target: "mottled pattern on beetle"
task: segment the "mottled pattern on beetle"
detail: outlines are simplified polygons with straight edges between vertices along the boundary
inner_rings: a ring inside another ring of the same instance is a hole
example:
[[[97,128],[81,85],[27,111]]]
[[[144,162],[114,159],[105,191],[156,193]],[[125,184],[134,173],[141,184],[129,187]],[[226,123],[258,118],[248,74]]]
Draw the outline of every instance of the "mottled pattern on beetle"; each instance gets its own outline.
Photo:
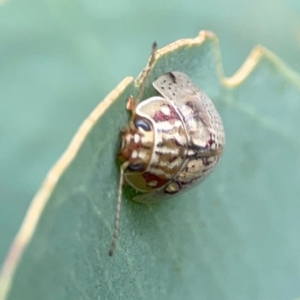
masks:
[[[147,162],[149,162],[151,158],[151,153],[154,139],[153,135],[153,131],[147,132],[140,128],[127,128],[126,133],[123,137],[123,146],[121,151],[124,158],[125,158],[132,164],[137,164]]]
[[[189,187],[204,180],[213,170],[221,155],[225,144],[225,137],[222,122],[219,115],[210,99],[191,82],[187,75],[179,72],[170,72],[159,77],[153,84],[155,88],[161,95],[145,100],[138,104],[135,111],[137,118],[145,118],[151,122],[154,135],[151,156],[145,171],[137,173],[125,172],[126,181],[138,190],[145,193],[134,198],[137,202],[149,203],[157,201],[160,197],[179,193]]]
[[[176,193],[186,187],[204,180],[213,170],[223,149],[225,141],[224,131],[221,119],[211,100],[195,86],[185,74],[178,72],[172,72],[164,75],[157,79],[153,84],[160,94],[162,94],[166,99],[171,100],[174,105],[178,110],[184,122],[188,139],[188,151],[185,165],[176,177],[174,177],[173,182],[166,186],[165,192],[171,194]],[[209,157],[204,156],[214,150],[216,154]]]
[[[178,188],[177,191],[171,192],[168,191],[168,185],[165,192],[170,194],[177,193],[184,190],[185,188],[189,188],[196,184],[201,182],[207,178],[209,174],[211,174],[215,166],[219,160],[219,157],[211,157],[207,158],[201,158],[189,160],[186,166],[173,180],[177,185]]]
[[[179,113],[170,102],[160,97],[153,97],[141,103],[139,107],[138,113],[147,115],[152,121],[155,133],[155,141],[150,164],[144,175],[145,180],[148,182],[148,186],[155,188],[160,188],[172,179],[181,169],[185,161],[185,158],[187,154],[187,138],[181,117]]]
[[[153,84],[157,91],[167,99],[172,101],[181,114],[187,131],[187,135],[189,139],[189,146],[197,152],[201,157],[201,152],[209,150],[223,150],[225,139],[224,131],[221,119],[211,100],[191,82],[188,76],[180,72],[175,71],[166,74],[157,79]]]

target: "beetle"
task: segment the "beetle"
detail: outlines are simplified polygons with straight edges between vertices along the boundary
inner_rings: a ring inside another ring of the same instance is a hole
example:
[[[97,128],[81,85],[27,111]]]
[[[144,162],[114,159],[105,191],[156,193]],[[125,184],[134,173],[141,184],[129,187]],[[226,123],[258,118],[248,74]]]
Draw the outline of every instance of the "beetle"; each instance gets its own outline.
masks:
[[[120,209],[122,193],[122,187],[125,182],[141,193],[133,198],[134,201],[150,204],[180,193],[204,180],[214,169],[223,152],[225,144],[225,135],[222,120],[213,103],[191,80],[186,74],[178,71],[173,71],[162,75],[153,82],[153,86],[159,94],[137,103],[131,95],[128,101],[127,107],[132,116],[128,126],[122,132],[122,141],[120,157],[123,163],[121,167],[118,205],[116,215],[114,236],[110,252],[111,256],[115,249],[118,232]],[[155,46],[148,66],[154,62]],[[150,72],[150,66],[147,71]]]

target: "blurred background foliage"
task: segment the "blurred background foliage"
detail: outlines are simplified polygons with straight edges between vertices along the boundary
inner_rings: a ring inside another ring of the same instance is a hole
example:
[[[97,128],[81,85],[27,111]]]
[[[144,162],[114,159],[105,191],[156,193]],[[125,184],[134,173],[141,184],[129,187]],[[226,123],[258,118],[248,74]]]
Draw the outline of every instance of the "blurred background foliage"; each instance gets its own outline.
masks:
[[[0,0],[0,177],[0,262],[4,258],[31,201],[49,169],[62,153],[80,124],[93,108],[126,76],[131,75],[136,77],[145,65],[149,55],[151,43],[155,40],[160,47],[178,39],[193,37],[202,29],[211,30],[218,34],[226,76],[230,76],[236,71],[256,44],[262,44],[274,52],[296,70],[300,71],[300,5],[298,0],[255,0],[246,2],[238,0],[217,0],[205,1],[193,0],[157,1],[118,0],[112,1],[86,0],[69,1],[65,0]]]

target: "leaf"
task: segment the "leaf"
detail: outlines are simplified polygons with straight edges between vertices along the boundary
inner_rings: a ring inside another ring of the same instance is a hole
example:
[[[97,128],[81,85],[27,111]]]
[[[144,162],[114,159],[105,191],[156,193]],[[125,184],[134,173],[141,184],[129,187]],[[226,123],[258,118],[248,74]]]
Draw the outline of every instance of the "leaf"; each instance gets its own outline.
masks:
[[[197,85],[212,98],[222,116],[227,136],[227,147],[223,158],[213,175],[198,187],[180,196],[157,205],[146,206],[127,200],[123,203],[120,228],[121,232],[115,257],[108,257],[117,195],[118,171],[115,158],[119,145],[118,131],[127,123],[128,115],[125,111],[125,104],[130,94],[136,95],[138,88],[131,78],[127,78],[95,109],[81,127],[66,152],[50,172],[41,189],[35,197],[4,265],[0,282],[2,295],[9,299],[216,299],[256,299],[291,299],[299,296],[300,267],[298,257],[300,246],[298,235],[300,206],[297,196],[300,192],[298,181],[300,170],[298,131],[300,124],[298,113],[300,109],[300,77],[290,70],[273,54],[261,47],[255,48],[241,69],[231,78],[223,78],[217,39],[211,32],[201,32],[198,38],[178,41],[158,51],[156,63],[147,84],[146,97],[154,92],[150,85],[154,78],[168,71],[175,70],[187,73]]]
[[[0,184],[0,261],[3,261],[33,197],[50,168],[65,149],[79,126],[89,113],[110,90],[128,74],[136,76],[144,65],[150,50],[150,44],[155,40],[161,46],[183,37],[194,36],[196,32],[203,28],[209,28],[217,33],[221,41],[222,57],[226,74],[232,75],[242,63],[254,45],[262,43],[296,70],[300,70],[299,50],[300,2],[296,0],[266,0],[242,3],[238,0],[220,2],[220,0],[204,1],[178,1],[172,7],[166,1],[163,6],[160,0],[144,1],[137,4],[135,0],[117,0],[113,2],[94,0],[83,1],[23,0],[0,0],[0,67],[0,105],[1,109],[0,128],[1,149],[0,162],[1,177]]]

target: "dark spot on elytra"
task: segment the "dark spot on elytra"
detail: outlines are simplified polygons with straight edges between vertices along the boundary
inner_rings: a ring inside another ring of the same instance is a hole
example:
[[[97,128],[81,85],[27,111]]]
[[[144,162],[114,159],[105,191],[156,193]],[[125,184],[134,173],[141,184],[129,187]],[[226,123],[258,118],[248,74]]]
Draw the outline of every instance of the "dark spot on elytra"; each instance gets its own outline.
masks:
[[[211,139],[209,139],[207,143],[208,143],[209,147],[210,146],[215,143],[214,142],[212,139]]]
[[[191,143],[189,146],[189,149],[193,151],[194,153],[191,155],[187,155],[190,157],[196,157],[201,156],[201,152],[203,152],[207,151],[207,147],[204,147],[196,145],[192,142]]]
[[[173,83],[176,83],[176,76],[171,72],[168,73],[168,74],[170,77]]]
[[[207,167],[208,166],[212,163],[211,161],[206,158],[202,158],[202,161],[203,165]]]
[[[184,104],[189,107],[194,111],[195,109],[194,102],[192,101],[188,101]]]

